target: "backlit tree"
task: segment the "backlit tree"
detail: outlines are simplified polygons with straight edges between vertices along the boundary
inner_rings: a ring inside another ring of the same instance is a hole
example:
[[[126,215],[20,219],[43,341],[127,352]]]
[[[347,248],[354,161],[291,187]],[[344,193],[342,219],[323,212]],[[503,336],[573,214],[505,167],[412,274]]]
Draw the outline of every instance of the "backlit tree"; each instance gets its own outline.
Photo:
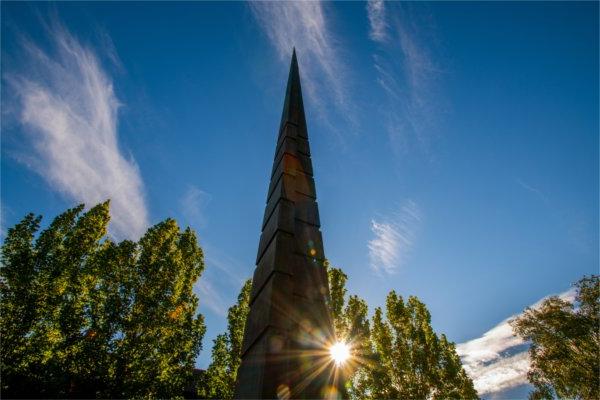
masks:
[[[204,268],[203,255],[192,229],[181,231],[174,220],[169,219],[150,228],[138,242],[126,240],[118,243],[106,237],[109,220],[109,202],[97,205],[85,213],[83,205],[69,210],[54,219],[50,226],[37,235],[41,218],[30,214],[8,232],[2,247],[0,277],[1,312],[0,316],[2,393],[3,397],[169,397],[181,395],[185,384],[191,375],[205,329],[202,315],[196,312],[198,300],[191,289]]]

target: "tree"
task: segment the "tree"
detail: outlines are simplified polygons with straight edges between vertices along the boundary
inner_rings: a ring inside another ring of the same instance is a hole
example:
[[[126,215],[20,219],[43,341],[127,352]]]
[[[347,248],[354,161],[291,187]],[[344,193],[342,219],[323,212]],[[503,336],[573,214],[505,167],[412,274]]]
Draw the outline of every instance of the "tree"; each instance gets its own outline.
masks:
[[[431,327],[431,316],[425,305],[414,296],[410,296],[406,303],[393,291],[388,294],[386,304],[386,321],[381,309],[377,308],[374,315],[372,340],[375,350],[376,366],[372,380],[374,384],[370,394],[372,398],[433,399],[472,399],[477,397],[472,381],[467,375],[456,352],[454,344],[448,341],[445,335],[438,336]]]
[[[106,237],[109,220],[109,201],[98,205],[83,214],[84,205],[65,211],[35,238],[42,218],[30,214],[9,231],[2,247],[0,277],[0,297],[2,304],[0,316],[2,393],[5,397],[167,397],[181,395],[185,383],[191,375],[205,329],[202,315],[196,313],[198,300],[191,289],[204,268],[202,251],[198,246],[195,233],[189,228],[181,232],[175,220],[169,219],[149,229],[137,243],[127,240],[117,243]]]
[[[212,360],[200,383],[199,394],[201,398],[220,399],[233,399],[238,369],[241,363],[241,355],[245,326],[249,310],[249,305],[252,287],[252,280],[247,280],[240,291],[236,305],[229,308],[227,317],[228,321],[228,329],[226,333],[218,335],[214,342],[212,353]]]
[[[531,362],[528,379],[534,386],[534,390],[529,394],[530,399],[574,398],[583,399],[600,399],[600,276],[593,275],[582,279],[576,283],[576,295],[574,303],[555,296],[546,299],[539,307],[526,309],[522,315],[510,322],[516,334],[531,343],[529,351]]]
[[[365,301],[356,296],[350,296],[347,301],[345,285],[347,277],[340,269],[328,267],[330,291],[330,305],[337,338],[350,344],[352,356],[349,365],[348,393],[352,399],[377,399],[382,398],[421,399],[425,398],[442,399],[450,398],[465,399],[478,398],[472,382],[465,372],[453,343],[448,341],[444,334],[438,337],[430,325],[431,318],[426,306],[412,295],[406,304],[393,290],[387,297],[385,317],[381,308],[377,308],[370,324],[368,317],[368,308]]]
[[[325,265],[327,269],[330,297],[329,305],[334,325],[336,340],[347,344],[350,349],[351,357],[344,369],[342,376],[347,379],[346,389],[350,398],[366,398],[370,385],[370,367],[372,363],[372,355],[370,340],[371,333],[368,315],[368,307],[365,301],[354,295],[346,299],[347,290],[345,287],[348,277],[341,269],[333,267],[326,260]]]

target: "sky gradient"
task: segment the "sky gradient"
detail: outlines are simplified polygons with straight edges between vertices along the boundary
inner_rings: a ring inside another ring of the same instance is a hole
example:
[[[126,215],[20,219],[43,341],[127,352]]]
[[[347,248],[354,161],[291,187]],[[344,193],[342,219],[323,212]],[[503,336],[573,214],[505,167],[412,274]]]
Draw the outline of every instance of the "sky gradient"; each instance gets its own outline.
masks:
[[[570,285],[585,274],[598,273],[598,130],[598,3],[485,2],[385,3],[338,3],[2,3],[2,65],[1,234],[31,211],[44,215],[46,223],[63,210],[83,201],[89,206],[111,197],[113,237],[136,239],[149,226],[171,216],[195,229],[205,252],[206,270],[196,285],[208,329],[198,366],[207,367],[213,338],[225,329],[227,308],[233,304],[245,279],[252,277],[292,47],[297,48],[326,256],[349,275],[348,290],[366,299],[372,312],[392,289],[404,296],[417,295],[431,309],[433,327],[455,341],[480,394],[487,398],[517,397],[526,395],[527,346],[512,336],[506,320],[551,294],[572,298]]]

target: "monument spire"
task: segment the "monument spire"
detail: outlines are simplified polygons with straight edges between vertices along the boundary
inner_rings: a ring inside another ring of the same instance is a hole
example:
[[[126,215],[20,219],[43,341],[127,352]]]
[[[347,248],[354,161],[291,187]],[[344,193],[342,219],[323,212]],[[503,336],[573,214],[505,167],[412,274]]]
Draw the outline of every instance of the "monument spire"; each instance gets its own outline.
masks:
[[[312,398],[337,397],[339,385],[334,382],[335,367],[329,356],[329,347],[334,343],[334,334],[327,302],[329,295],[315,185],[313,175],[297,58],[293,50],[284,104],[258,249],[249,312],[242,349],[242,361],[237,376],[236,398]]]
[[[306,131],[306,123],[302,98],[300,79],[299,71],[295,49],[295,47],[293,50],[284,104],[282,115],[280,130],[286,122],[294,123],[296,126],[303,127]]]

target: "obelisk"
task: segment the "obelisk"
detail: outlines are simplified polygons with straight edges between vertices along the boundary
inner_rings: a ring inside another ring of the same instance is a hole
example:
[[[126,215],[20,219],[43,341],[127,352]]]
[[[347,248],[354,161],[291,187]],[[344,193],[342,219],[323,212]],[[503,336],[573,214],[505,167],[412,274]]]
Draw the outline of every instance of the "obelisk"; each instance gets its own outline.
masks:
[[[241,363],[238,373],[235,397],[248,399],[297,398],[311,399],[336,397],[339,383],[334,382],[335,366],[330,358],[328,347],[334,342],[334,334],[328,306],[329,295],[318,209],[297,58],[294,50],[292,57],[284,104],[259,244],[248,319],[246,324]]]

